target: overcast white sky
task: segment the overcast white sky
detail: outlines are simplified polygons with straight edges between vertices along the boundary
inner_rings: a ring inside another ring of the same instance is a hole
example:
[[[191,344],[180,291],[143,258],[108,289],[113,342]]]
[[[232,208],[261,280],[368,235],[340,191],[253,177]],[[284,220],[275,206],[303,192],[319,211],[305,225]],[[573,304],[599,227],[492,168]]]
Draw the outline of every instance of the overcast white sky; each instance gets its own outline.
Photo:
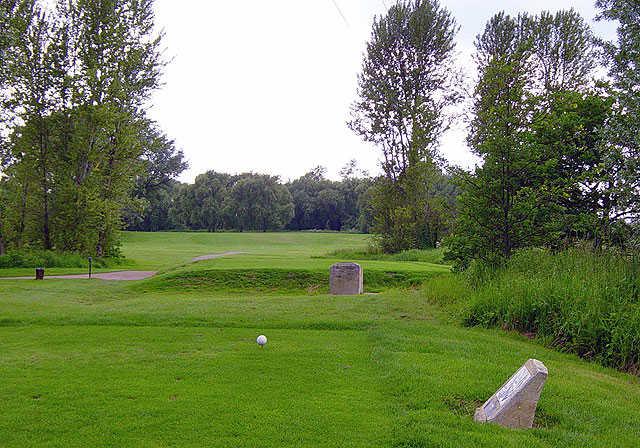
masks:
[[[175,59],[166,70],[165,86],[155,95],[150,113],[183,150],[192,167],[180,178],[191,183],[197,174],[210,170],[234,173],[250,171],[279,175],[285,180],[298,177],[317,165],[327,166],[329,177],[336,178],[339,169],[351,159],[357,159],[362,167],[374,174],[379,172],[377,150],[363,142],[346,127],[350,105],[355,97],[357,76],[374,15],[384,13],[394,0],[336,0],[346,20],[342,18],[332,0],[156,0],[157,25],[165,29],[167,54]],[[512,13],[576,8],[590,23],[596,14],[592,0],[538,0],[534,2],[521,0],[497,1],[441,0],[462,27],[457,39],[460,59],[473,72],[469,59],[474,39],[495,12],[502,10]],[[443,136],[441,151],[450,162],[471,167],[474,162],[466,147],[464,126],[460,125]],[[597,34],[612,37],[614,30],[613,24],[593,24]]]

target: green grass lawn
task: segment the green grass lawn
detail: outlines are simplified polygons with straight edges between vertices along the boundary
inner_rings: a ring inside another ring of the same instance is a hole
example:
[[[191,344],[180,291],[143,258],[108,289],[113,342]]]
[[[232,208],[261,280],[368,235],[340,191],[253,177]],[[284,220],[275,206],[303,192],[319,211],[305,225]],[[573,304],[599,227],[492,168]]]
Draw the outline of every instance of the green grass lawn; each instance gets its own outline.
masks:
[[[112,265],[108,268],[97,268],[95,272],[126,270],[150,270],[163,272],[186,268],[182,270],[234,269],[251,268],[281,269],[328,270],[329,266],[337,261],[351,260],[349,256],[334,255],[347,249],[347,254],[354,251],[364,251],[370,245],[371,239],[370,235],[322,232],[237,233],[175,232],[146,233],[142,232],[122,232],[122,253],[124,257],[121,263]],[[383,258],[379,260],[363,258],[362,263],[365,267],[379,270],[398,271],[421,271],[448,272],[450,267],[432,263],[418,262],[400,262]],[[33,275],[33,268],[0,269],[0,277],[25,276]],[[241,252],[241,254],[218,259],[192,263],[193,258],[204,255],[223,253],[224,252]],[[87,268],[50,268],[45,271],[50,275],[85,273]]]
[[[637,447],[640,442],[640,383],[638,377],[608,369],[537,345],[519,335],[493,330],[461,328],[450,316],[445,296],[459,294],[448,268],[427,263],[380,260],[361,261],[367,270],[425,273],[423,288],[381,289],[380,294],[342,297],[296,288],[258,292],[248,281],[226,291],[218,282],[187,286],[166,280],[193,271],[208,278],[238,271],[274,272],[293,271],[325,272],[333,258],[317,258],[341,249],[357,250],[367,246],[366,236],[339,234],[171,234],[125,234],[123,250],[133,266],[164,270],[160,278],[131,283],[77,280],[21,281],[2,280],[0,284],[0,398],[0,447],[134,447],[605,447]],[[489,396],[530,356],[544,361],[550,372],[533,430],[512,430],[472,422],[473,409]],[[187,262],[194,256],[231,250],[248,254],[193,264]],[[261,350],[254,342],[258,334],[266,334],[270,342]]]
[[[244,266],[255,266],[254,259],[269,258],[283,258],[290,260],[308,259],[313,256],[321,255],[344,247],[363,249],[369,245],[370,236],[359,234],[312,232],[244,233],[216,233],[194,232],[187,233],[171,232],[148,233],[138,232],[123,232],[123,255],[139,268],[152,269],[168,269],[178,265],[190,263],[192,258],[202,255],[221,253],[229,251],[245,253],[245,259],[240,264]]]

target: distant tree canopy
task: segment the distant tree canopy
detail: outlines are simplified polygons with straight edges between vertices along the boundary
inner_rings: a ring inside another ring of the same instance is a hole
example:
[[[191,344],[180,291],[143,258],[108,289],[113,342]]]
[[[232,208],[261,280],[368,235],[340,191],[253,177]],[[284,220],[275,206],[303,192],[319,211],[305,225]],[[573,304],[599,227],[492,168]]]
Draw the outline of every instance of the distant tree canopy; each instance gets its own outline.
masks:
[[[341,172],[342,180],[338,182],[325,179],[325,172],[322,167],[318,167],[287,185],[292,196],[294,204],[294,216],[287,228],[292,230],[315,229],[339,230],[346,229],[368,231],[368,226],[361,217],[362,204],[361,199],[373,182],[367,177],[366,173],[359,172],[354,162],[350,162]]]
[[[374,180],[358,169],[353,160],[341,171],[342,181],[332,181],[325,178],[325,168],[319,167],[291,182],[284,184],[275,176],[250,173],[232,175],[211,171],[198,175],[193,184],[182,184],[172,180],[149,194],[141,195],[146,205],[137,213],[130,211],[127,220],[129,229],[150,231],[165,230],[205,230],[211,232],[227,230],[243,231],[294,230],[346,230],[368,232],[372,217],[365,213],[368,192]]]

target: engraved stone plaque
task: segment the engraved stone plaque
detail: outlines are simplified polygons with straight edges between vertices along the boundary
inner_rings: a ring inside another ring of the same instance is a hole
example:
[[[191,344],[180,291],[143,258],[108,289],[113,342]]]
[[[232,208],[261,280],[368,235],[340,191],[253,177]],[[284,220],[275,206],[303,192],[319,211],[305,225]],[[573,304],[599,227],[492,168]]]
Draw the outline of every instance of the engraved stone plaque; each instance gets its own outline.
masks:
[[[481,422],[491,422],[512,428],[532,428],[538,401],[548,375],[547,369],[542,362],[534,359],[529,359],[492,397],[476,410],[474,420]]]
[[[361,266],[355,263],[337,263],[330,267],[330,292],[334,295],[355,295],[363,293],[363,272]]]

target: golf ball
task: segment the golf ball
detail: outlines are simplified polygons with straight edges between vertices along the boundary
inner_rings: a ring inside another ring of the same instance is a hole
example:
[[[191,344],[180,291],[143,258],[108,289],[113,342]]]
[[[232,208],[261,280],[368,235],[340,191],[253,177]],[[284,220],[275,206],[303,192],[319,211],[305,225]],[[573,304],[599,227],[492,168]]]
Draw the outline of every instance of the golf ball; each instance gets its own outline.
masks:
[[[267,344],[267,340],[266,336],[262,335],[261,335],[259,336],[258,336],[256,341],[258,345],[263,346]]]

